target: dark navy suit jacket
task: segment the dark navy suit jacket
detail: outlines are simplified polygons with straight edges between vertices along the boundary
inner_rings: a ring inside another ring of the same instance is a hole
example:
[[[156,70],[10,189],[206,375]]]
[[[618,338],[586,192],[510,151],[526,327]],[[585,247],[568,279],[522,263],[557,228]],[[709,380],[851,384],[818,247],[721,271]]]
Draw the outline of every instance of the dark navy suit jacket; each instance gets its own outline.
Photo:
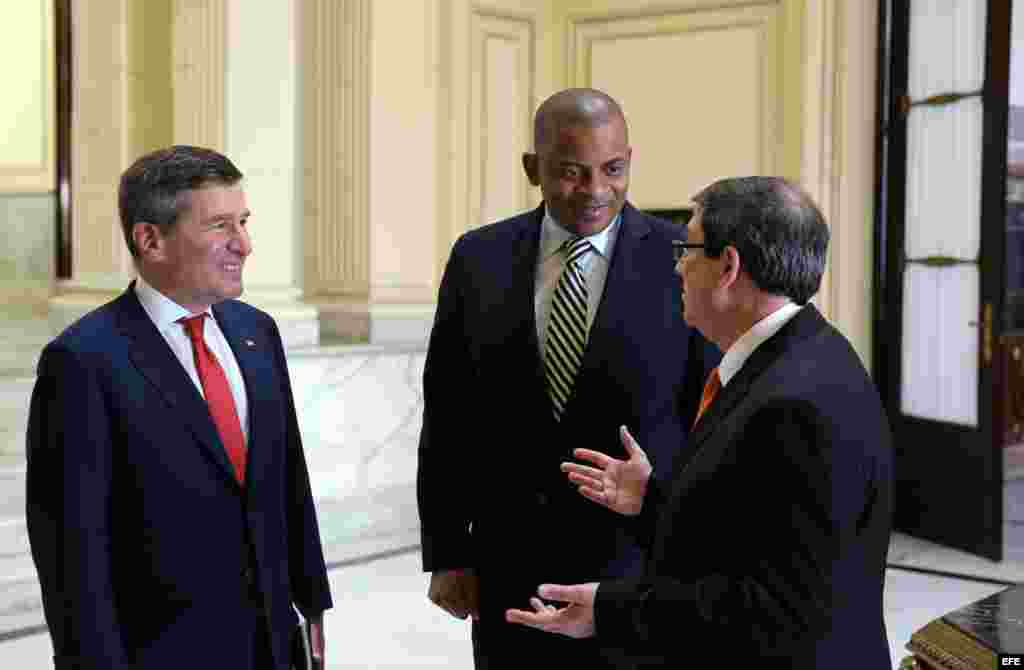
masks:
[[[644,214],[626,204],[603,293],[573,392],[560,423],[554,421],[538,344],[535,314],[535,281],[543,208],[466,233],[455,243],[443,277],[424,372],[425,411],[419,449],[418,490],[424,569],[475,568],[480,577],[482,619],[502,627],[506,608],[529,608],[528,600],[542,582],[569,583],[641,573],[645,554],[630,530],[632,522],[583,498],[558,467],[577,446],[625,457],[618,428],[625,424],[651,457],[657,477],[668,477],[674,465],[689,459],[685,436],[694,416],[707,370],[720,354],[681,319],[679,279],[675,276],[671,240],[685,236],[682,227]]]
[[[213,306],[214,316],[231,346],[245,380],[250,418],[246,487],[238,485],[203,398],[138,301],[133,288],[80,320],[44,348],[32,397],[28,433],[27,516],[32,552],[41,581],[44,609],[54,646],[56,668],[249,668],[258,617],[249,595],[253,586],[260,590],[277,668],[287,664],[289,637],[296,619],[292,603],[309,616],[331,607],[327,576],[282,344],[276,325],[267,314],[233,299]]]
[[[648,492],[637,528],[648,527],[653,544],[647,576],[603,583],[598,589],[595,616],[598,639],[627,648],[638,667],[682,667],[697,657],[727,658],[736,664],[770,668],[891,668],[883,615],[885,563],[891,526],[892,451],[889,425],[876,390],[848,341],[809,304],[776,334],[760,345],[715,399],[691,435],[695,457],[677,471],[667,486],[660,480]]]

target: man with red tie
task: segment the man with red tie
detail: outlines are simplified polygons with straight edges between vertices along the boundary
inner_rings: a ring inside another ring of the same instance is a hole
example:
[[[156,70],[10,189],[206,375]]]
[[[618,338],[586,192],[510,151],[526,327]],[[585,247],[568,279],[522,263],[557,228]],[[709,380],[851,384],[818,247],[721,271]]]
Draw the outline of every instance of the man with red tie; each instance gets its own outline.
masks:
[[[324,658],[323,612],[332,605],[314,507],[281,338],[272,317],[241,302],[243,266],[252,249],[242,174],[225,156],[207,149],[178,145],[144,155],[122,175],[118,199],[123,233],[139,276],[122,295],[74,323],[43,350],[32,398],[28,431],[27,514],[29,534],[57,669],[178,669],[186,667],[279,670],[290,668],[297,607],[311,623],[314,655]]]
[[[637,532],[651,548],[644,576],[571,585],[542,584],[531,608],[506,611],[506,620],[577,638],[593,637],[626,650],[635,667],[684,667],[695,658],[727,656],[727,665],[793,669],[891,667],[882,606],[886,557],[891,523],[892,458],[889,426],[877,392],[850,343],[808,301],[819,289],[830,233],[816,204],[796,185],[778,177],[751,177],[718,181],[700,192],[676,266],[684,293],[684,319],[726,352],[708,380],[691,436],[694,458],[676,468],[668,483],[651,476],[649,458],[623,426],[624,459],[582,448],[574,455],[591,464],[565,463],[562,468],[587,499],[635,519]]]

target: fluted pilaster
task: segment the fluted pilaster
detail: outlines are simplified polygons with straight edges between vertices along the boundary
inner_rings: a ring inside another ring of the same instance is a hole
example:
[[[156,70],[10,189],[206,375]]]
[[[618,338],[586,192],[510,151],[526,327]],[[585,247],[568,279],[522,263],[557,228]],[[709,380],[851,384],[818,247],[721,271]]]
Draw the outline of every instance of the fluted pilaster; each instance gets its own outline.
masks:
[[[369,184],[370,0],[306,0],[302,5],[301,29],[302,33],[303,168],[302,193],[305,241],[305,288],[308,296],[319,298],[332,297],[366,299],[369,291]]]
[[[174,0],[173,47],[174,143],[198,145],[223,151],[224,147],[225,89],[224,79],[225,67],[225,11],[224,0]]]

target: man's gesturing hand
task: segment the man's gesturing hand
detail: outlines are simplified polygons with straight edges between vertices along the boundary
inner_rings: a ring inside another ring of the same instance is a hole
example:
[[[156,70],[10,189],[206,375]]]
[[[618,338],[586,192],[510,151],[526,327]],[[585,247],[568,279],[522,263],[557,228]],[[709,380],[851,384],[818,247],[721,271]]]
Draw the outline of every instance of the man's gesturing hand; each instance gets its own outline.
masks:
[[[614,511],[629,516],[640,514],[652,469],[649,459],[624,426],[620,430],[620,438],[629,458],[625,461],[613,458],[605,454],[587,449],[574,449],[575,458],[593,463],[597,468],[575,463],[562,463],[561,470],[567,474],[570,481],[578,485],[579,492],[585,497]]]
[[[599,582],[573,585],[541,585],[538,590],[539,595],[546,599],[569,604],[561,608],[546,604],[536,597],[529,599],[534,611],[512,609],[506,610],[506,620],[511,623],[520,623],[547,632],[560,634],[575,638],[591,637],[595,634],[594,605]]]
[[[429,599],[436,605],[445,610],[458,619],[464,619],[470,615],[474,620],[479,619],[479,594],[478,577],[470,570],[454,569],[448,570],[436,571],[432,573],[428,594]]]

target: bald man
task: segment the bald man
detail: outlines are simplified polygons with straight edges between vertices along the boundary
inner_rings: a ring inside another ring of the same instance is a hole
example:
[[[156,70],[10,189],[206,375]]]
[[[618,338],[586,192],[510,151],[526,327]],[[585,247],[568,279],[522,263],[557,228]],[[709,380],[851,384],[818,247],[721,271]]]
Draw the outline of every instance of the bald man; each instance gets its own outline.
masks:
[[[685,436],[695,416],[704,379],[720,352],[683,322],[671,241],[684,238],[684,228],[639,212],[626,200],[632,154],[625,117],[617,101],[594,89],[569,89],[548,97],[535,114],[534,151],[523,155],[522,164],[530,183],[541,188],[543,203],[533,211],[468,232],[455,242],[442,280],[424,374],[425,412],[419,448],[418,491],[424,569],[431,573],[429,600],[459,619],[471,618],[475,667],[502,668],[564,660],[591,668],[618,667],[616,651],[594,641],[563,638],[505,622],[508,608],[527,608],[538,583],[573,583],[641,575],[645,557],[630,519],[584,501],[566,482],[558,466],[579,446],[625,457],[618,429],[624,424],[646,448],[656,478],[668,478],[675,463],[690,459]]]

